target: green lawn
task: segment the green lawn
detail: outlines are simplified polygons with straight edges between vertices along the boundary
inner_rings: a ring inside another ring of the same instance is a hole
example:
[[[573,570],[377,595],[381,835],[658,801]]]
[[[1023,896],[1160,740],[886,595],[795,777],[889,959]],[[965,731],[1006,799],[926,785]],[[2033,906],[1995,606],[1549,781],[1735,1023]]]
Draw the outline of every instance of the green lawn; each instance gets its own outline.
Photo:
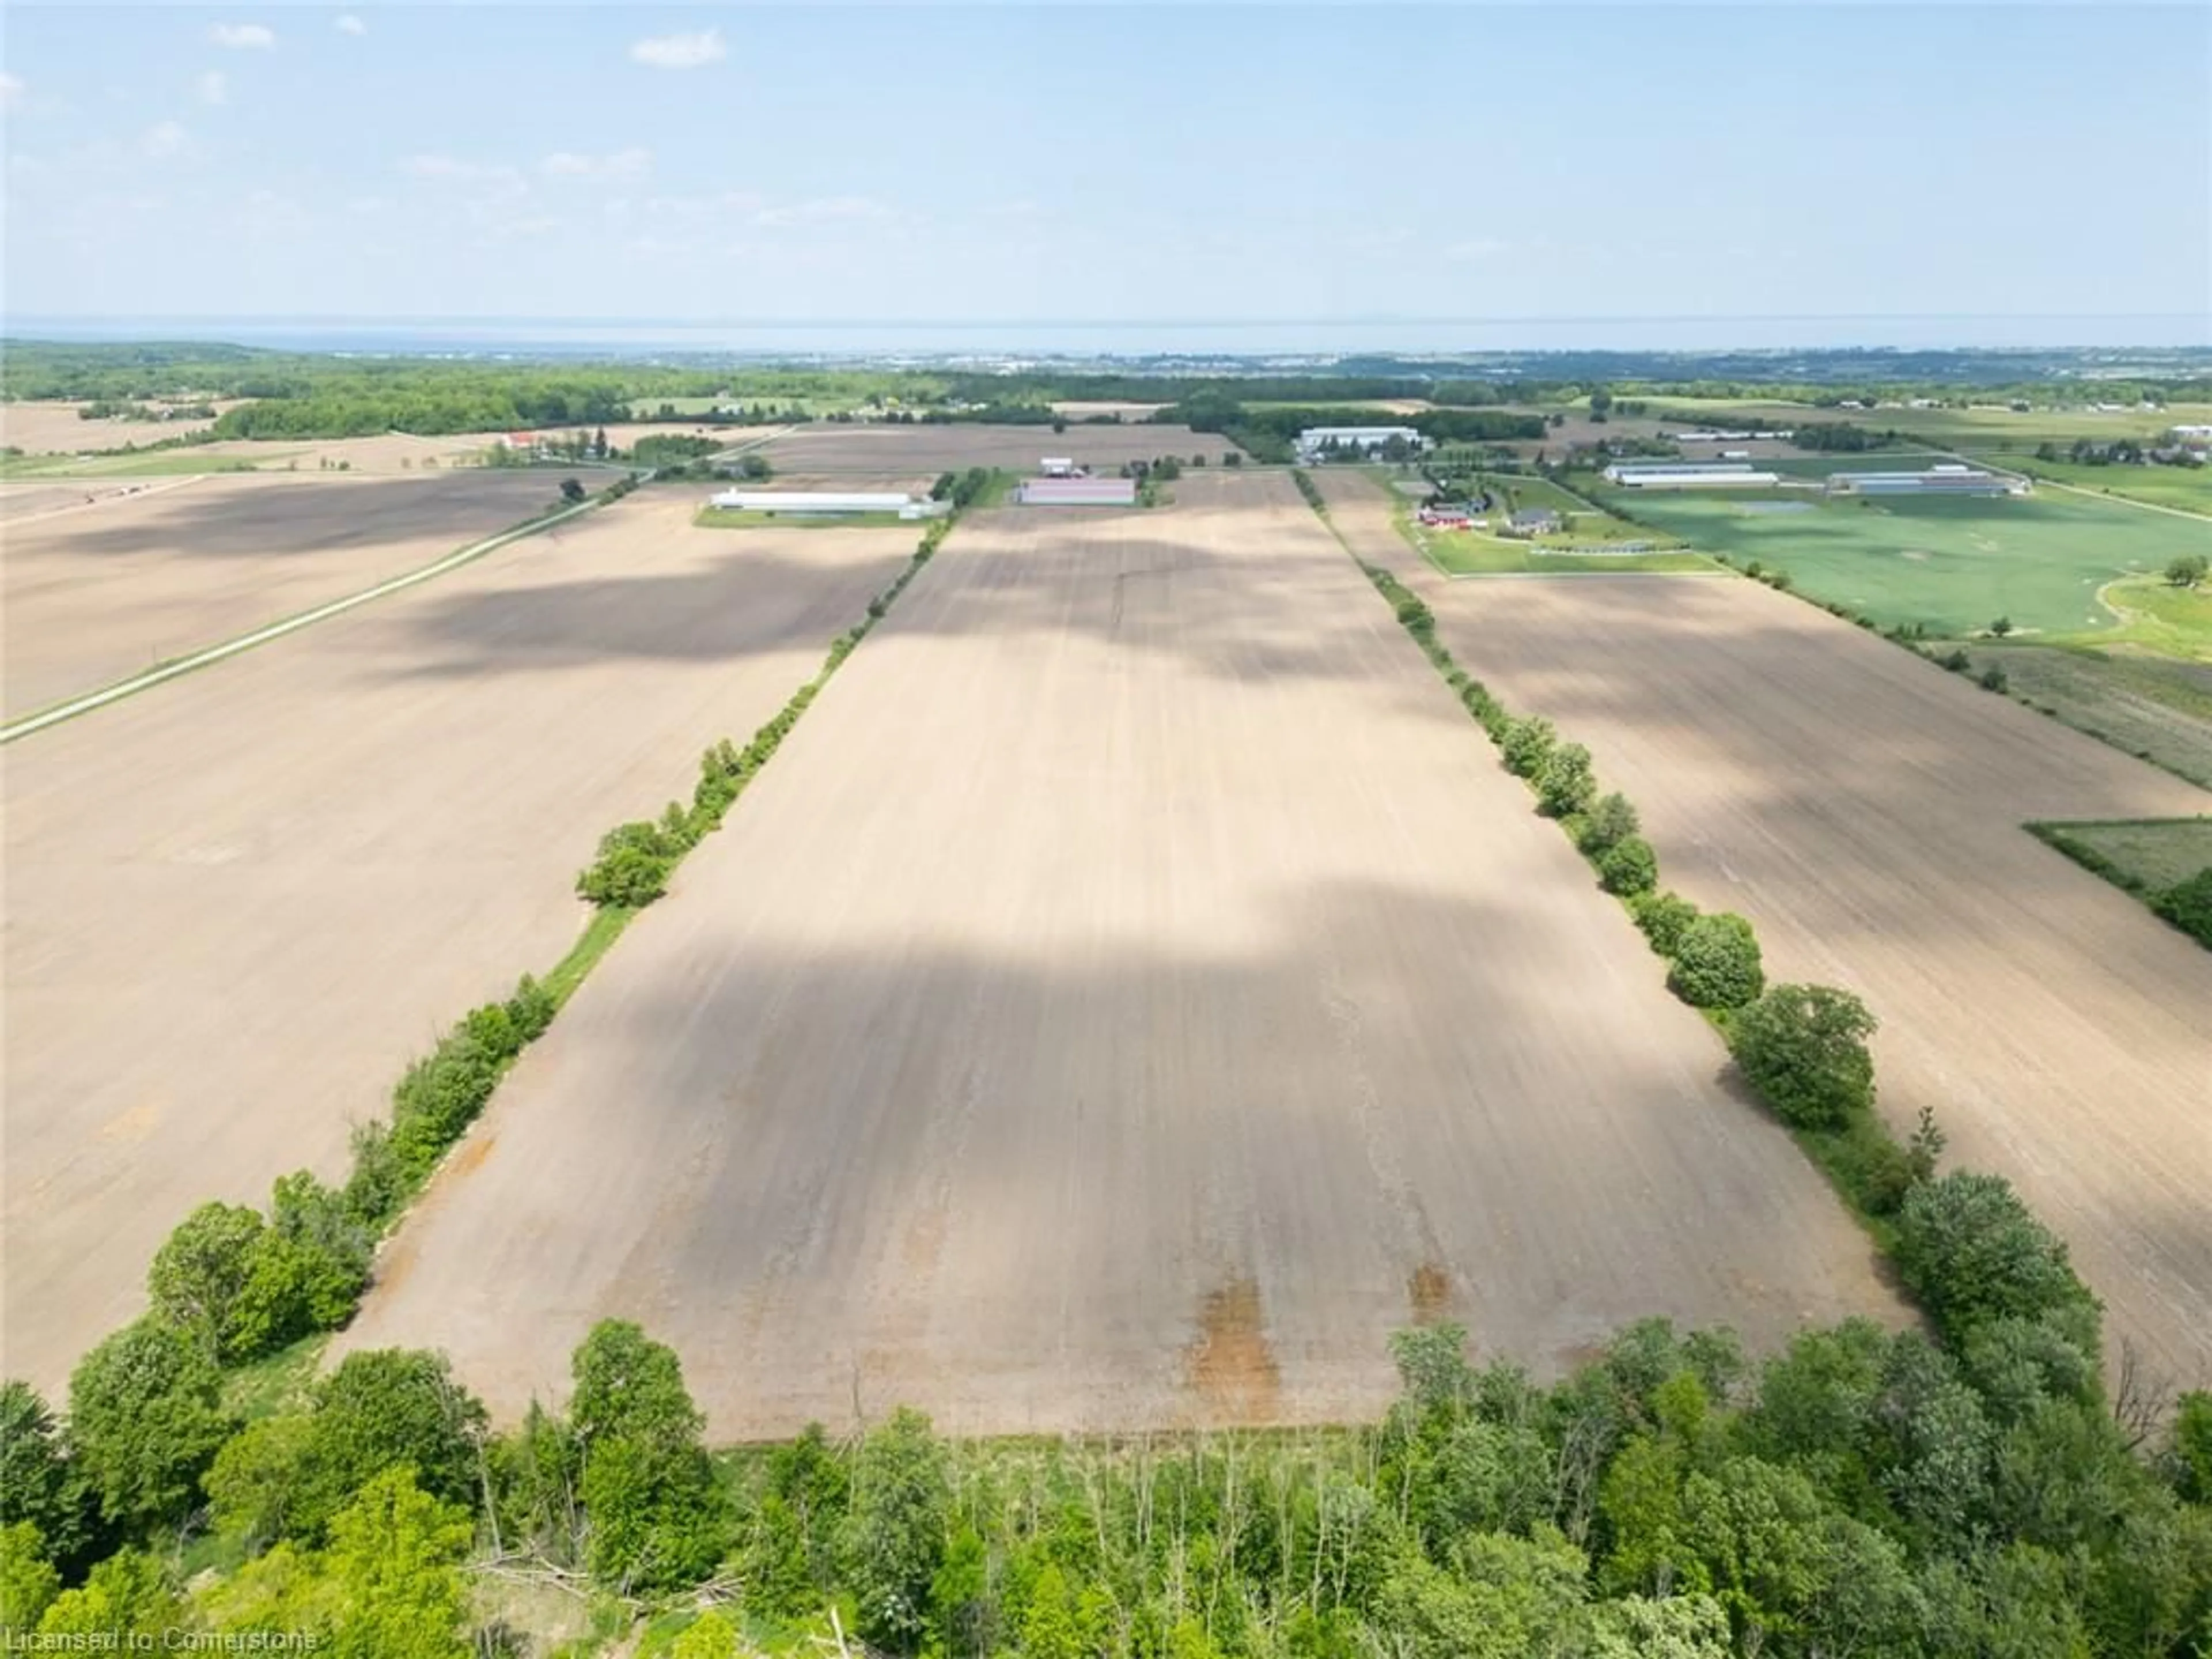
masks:
[[[2056,491],[2029,498],[1825,498],[1803,489],[1733,493],[1602,492],[1598,496],[1706,551],[1787,572],[1796,588],[1815,599],[1843,605],[1884,625],[1920,623],[1932,635],[1966,637],[2007,617],[2018,633],[2079,639],[2118,630],[2123,620],[2098,600],[2099,590],[2121,576],[2163,569],[2170,558],[2203,546],[2202,527],[2176,516]],[[1772,511],[1772,502],[1805,502],[1803,510]]]
[[[2156,505],[2212,515],[2212,466],[2194,468],[2159,465],[2081,465],[2066,462],[2045,462],[2026,455],[1984,451],[1969,457],[1972,459],[2026,473],[2032,477]]]

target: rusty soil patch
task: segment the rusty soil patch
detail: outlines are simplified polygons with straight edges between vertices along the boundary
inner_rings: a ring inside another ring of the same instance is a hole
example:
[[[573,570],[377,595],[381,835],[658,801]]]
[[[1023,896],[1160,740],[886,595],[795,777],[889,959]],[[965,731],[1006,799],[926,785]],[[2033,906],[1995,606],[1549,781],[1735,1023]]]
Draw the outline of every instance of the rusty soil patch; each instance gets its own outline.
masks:
[[[1190,1386],[1205,1400],[1207,1416],[1226,1422],[1255,1423],[1272,1421],[1279,1415],[1279,1370],[1265,1331],[1264,1312],[1256,1281],[1241,1277],[1206,1294],[1200,1314],[1200,1335],[1187,1353],[1187,1376]]]
[[[1408,1277],[1406,1292],[1414,1323],[1424,1327],[1445,1321],[1451,1310],[1453,1287],[1448,1272],[1433,1261],[1425,1261]]]

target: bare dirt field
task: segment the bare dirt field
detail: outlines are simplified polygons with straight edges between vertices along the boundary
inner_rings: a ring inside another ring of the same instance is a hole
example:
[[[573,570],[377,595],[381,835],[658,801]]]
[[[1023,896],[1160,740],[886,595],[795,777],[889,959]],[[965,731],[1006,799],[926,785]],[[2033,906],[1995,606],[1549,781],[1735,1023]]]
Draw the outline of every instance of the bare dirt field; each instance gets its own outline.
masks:
[[[299,439],[237,439],[219,441],[181,452],[188,457],[203,455],[250,461],[258,467],[317,473],[340,466],[353,472],[384,475],[470,465],[492,443],[497,434],[466,434],[426,437],[392,432],[377,436],[330,440]]]
[[[548,474],[473,471],[406,479],[239,475],[143,481],[127,495],[105,487],[89,505],[40,507],[35,495],[25,518],[0,520],[0,605],[4,605],[4,712],[17,716],[414,568],[531,516],[556,501],[558,479]]]
[[[4,1297],[0,1297],[0,1371],[56,1387],[86,1346],[136,1312],[146,1267],[168,1230],[199,1201],[264,1200],[271,1177],[302,1164],[342,1178],[349,1123],[383,1114],[389,1086],[444,1024],[562,956],[585,916],[571,884],[605,830],[689,793],[700,750],[726,735],[743,740],[780,707],[913,549],[908,531],[721,535],[690,529],[690,495],[648,490],[440,579],[0,750],[6,815]]]
[[[32,455],[118,448],[128,444],[143,445],[196,432],[212,425],[214,418],[137,421],[117,418],[87,420],[79,416],[80,402],[0,402],[0,446],[17,447]],[[213,404],[218,412],[236,405],[234,401]]]
[[[916,425],[842,425],[817,422],[775,440],[763,451],[780,473],[936,473],[977,465],[1034,472],[1041,458],[1066,456],[1096,468],[1114,470],[1127,461],[1175,454],[1187,462],[1193,454],[1205,453],[1212,465],[1232,446],[1218,434],[1196,434],[1180,425],[1072,426],[1058,434],[1048,426],[993,426],[963,423]]]
[[[379,1285],[342,1346],[436,1346],[504,1416],[564,1392],[569,1351],[599,1316],[633,1317],[675,1346],[716,1436],[770,1434],[913,1401],[962,1431],[1345,1419],[1392,1395],[1387,1334],[1425,1316],[1463,1318],[1480,1345],[1552,1372],[1638,1315],[1733,1323],[1765,1346],[1809,1319],[1901,1316],[1856,1230],[1783,1133],[1723,1090],[1713,1033],[1668,996],[1640,939],[1487,746],[1281,474],[1186,477],[1172,512],[985,513],[963,525],[823,696],[722,833],[706,842],[502,1086],[487,1116],[385,1252]]]
[[[2019,827],[2023,821],[2182,816],[2212,811],[2212,797],[1791,599],[1747,580],[1614,577],[1462,581],[1436,580],[1389,528],[1380,496],[1360,478],[1327,477],[1334,517],[1364,557],[1388,565],[1428,598],[1455,657],[1517,710],[1543,714],[1593,750],[1601,777],[1638,803],[1668,883],[1706,908],[1738,909],[1758,926],[1772,979],[1838,983],[1861,993],[1884,1023],[1875,1042],[1884,1112],[1903,1128],[1929,1105],[1948,1133],[1954,1161],[2003,1173],[2071,1245],[2076,1264],[2110,1309],[2113,1352],[2131,1340],[2168,1383],[2212,1383],[2212,956]]]

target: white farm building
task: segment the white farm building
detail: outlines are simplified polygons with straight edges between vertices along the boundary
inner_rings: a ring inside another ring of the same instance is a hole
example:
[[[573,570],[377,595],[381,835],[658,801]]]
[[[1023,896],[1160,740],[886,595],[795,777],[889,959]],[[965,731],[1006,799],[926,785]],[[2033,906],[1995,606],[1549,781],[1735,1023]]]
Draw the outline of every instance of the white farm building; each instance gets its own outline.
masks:
[[[1370,455],[1396,444],[1410,453],[1424,450],[1426,442],[1418,429],[1408,426],[1376,426],[1372,427],[1322,427],[1302,429],[1296,441],[1296,450],[1300,460],[1313,460],[1327,452],[1351,450]]]
[[[708,505],[721,509],[801,516],[856,516],[891,514],[904,520],[935,517],[945,510],[946,504],[899,492],[774,490],[732,489],[711,495]]]
[[[1133,478],[1114,477],[1049,477],[1023,481],[1018,488],[1017,501],[1023,505],[1098,506],[1134,506],[1137,497],[1137,483]]]
[[[1829,475],[1826,489],[1830,495],[1904,495],[1907,494],[1984,495],[2027,495],[2028,480],[2016,476],[1990,472],[1957,464],[1941,464],[1925,471],[1859,472],[1839,472]]]
[[[1640,465],[1615,463],[1604,469],[1603,475],[1608,482],[1631,488],[1692,488],[1767,487],[1780,483],[1778,473],[1739,463],[1663,464]]]

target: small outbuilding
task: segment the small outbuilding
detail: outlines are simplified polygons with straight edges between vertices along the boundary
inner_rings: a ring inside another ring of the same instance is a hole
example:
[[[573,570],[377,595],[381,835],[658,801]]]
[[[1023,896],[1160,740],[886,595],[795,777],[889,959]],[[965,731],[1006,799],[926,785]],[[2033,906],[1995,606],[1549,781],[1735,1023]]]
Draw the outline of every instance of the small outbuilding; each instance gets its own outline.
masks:
[[[1509,527],[1513,535],[1530,537],[1557,532],[1564,526],[1564,517],[1557,510],[1547,507],[1517,509],[1511,515]]]

